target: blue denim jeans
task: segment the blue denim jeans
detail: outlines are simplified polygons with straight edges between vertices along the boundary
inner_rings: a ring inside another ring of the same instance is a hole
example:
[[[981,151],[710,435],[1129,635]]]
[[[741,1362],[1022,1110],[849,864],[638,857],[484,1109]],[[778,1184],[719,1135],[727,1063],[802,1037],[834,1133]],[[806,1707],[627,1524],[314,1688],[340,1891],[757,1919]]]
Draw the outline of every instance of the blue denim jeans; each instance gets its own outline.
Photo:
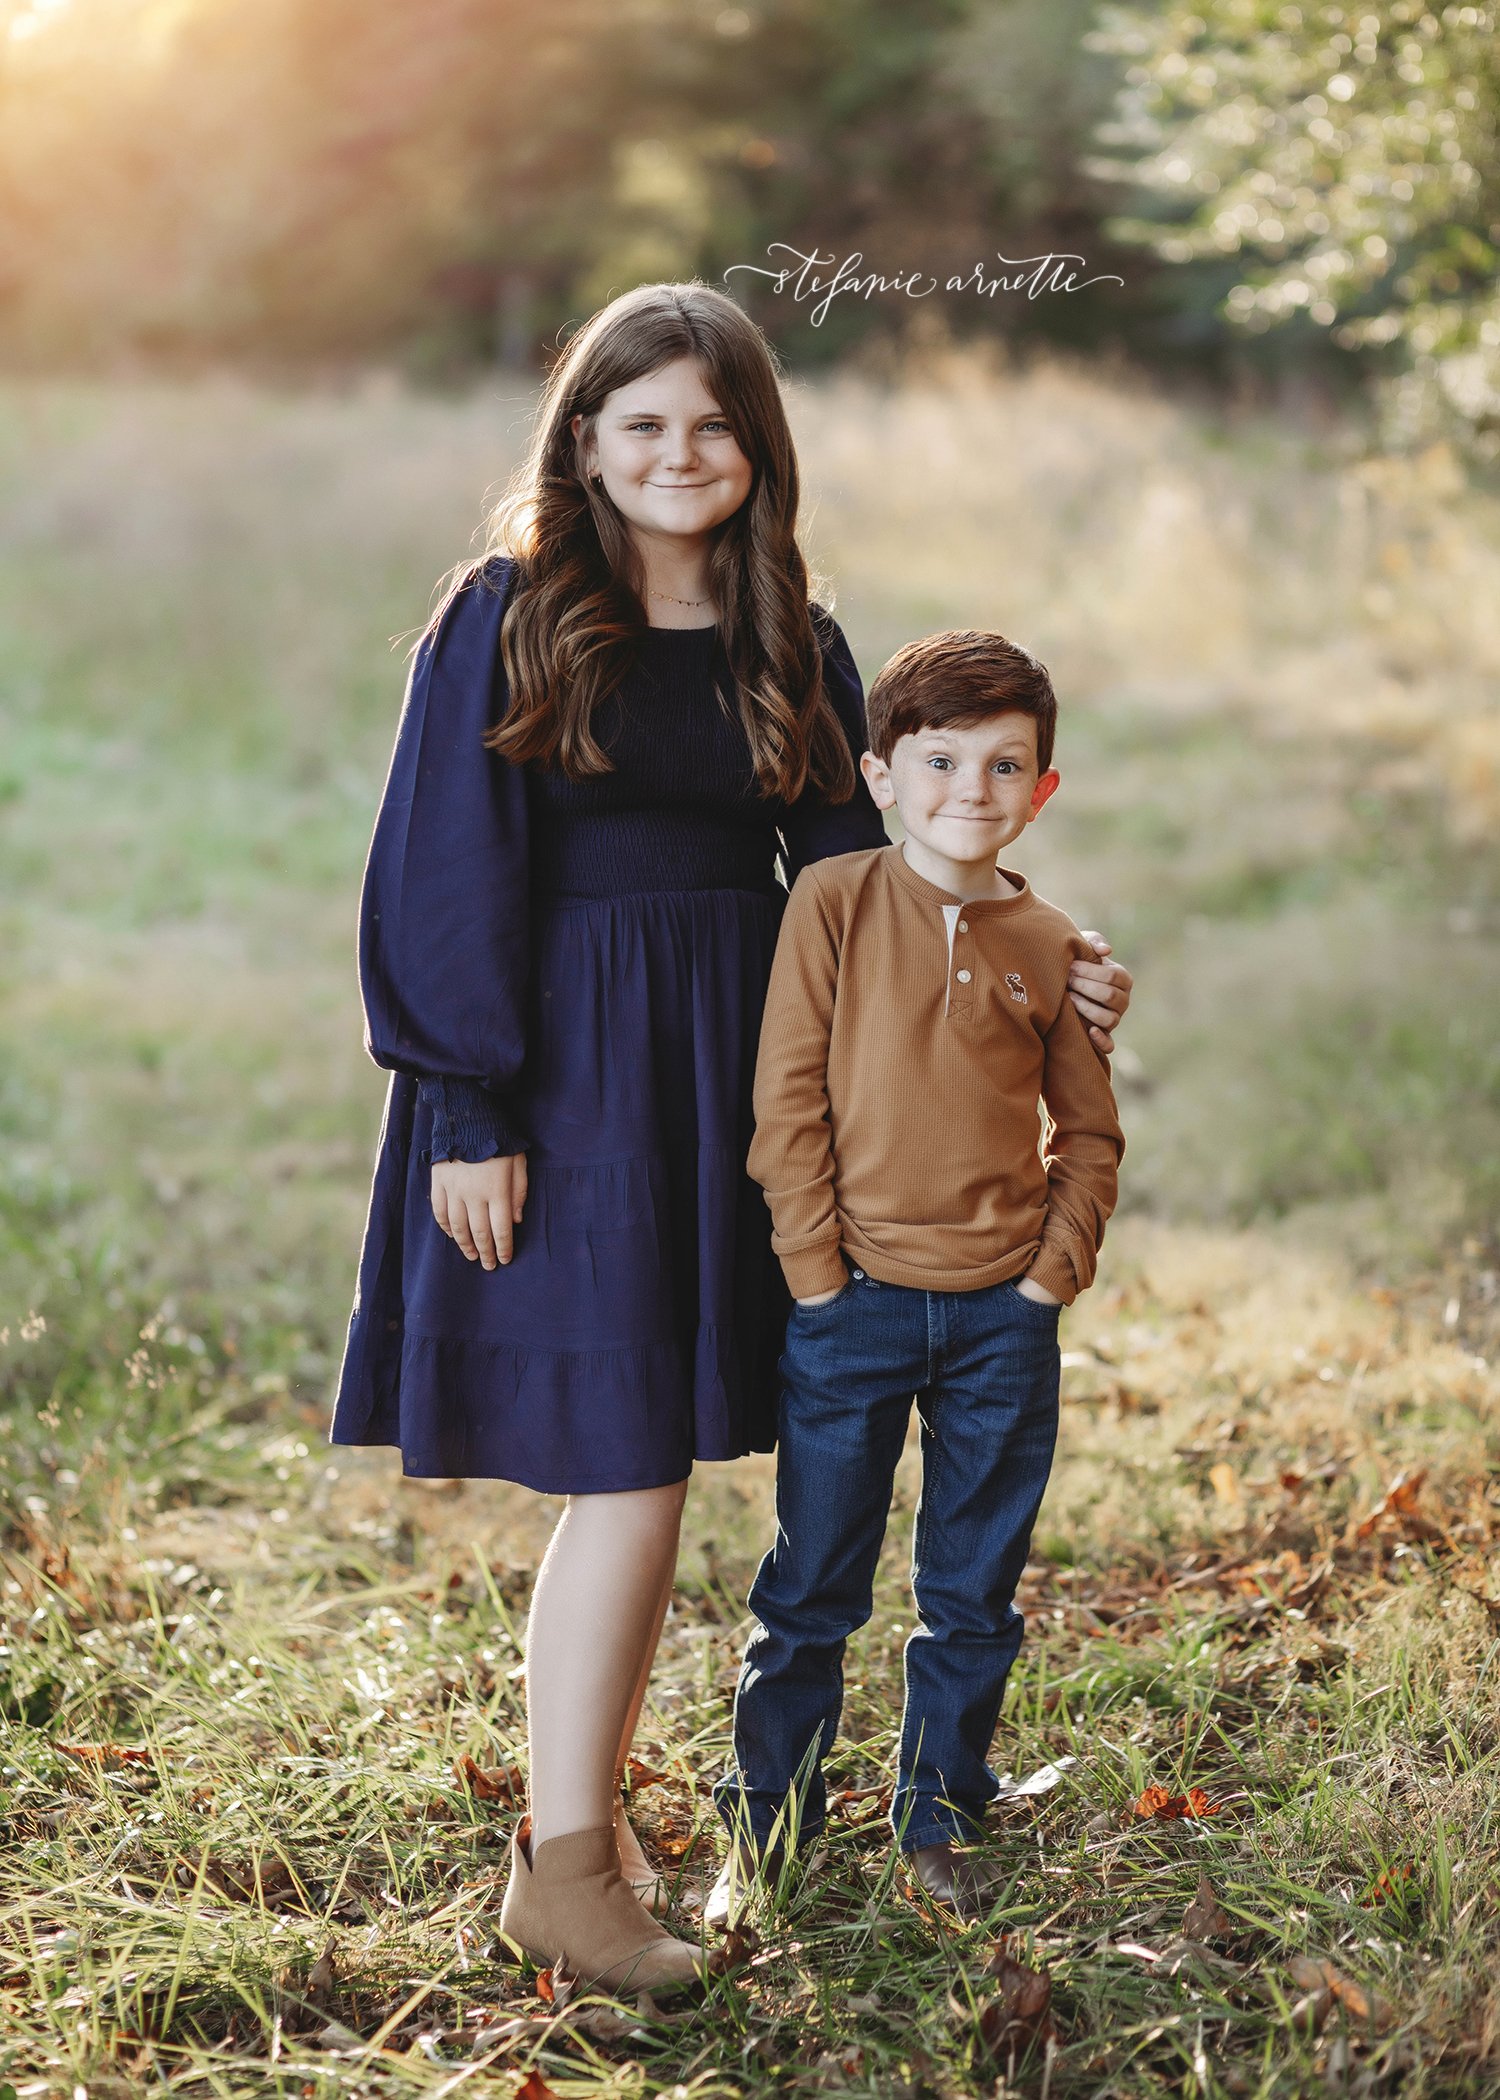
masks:
[[[781,1361],[776,1543],[761,1563],[748,1602],[759,1624],[745,1651],[734,1707],[734,1767],[715,1787],[715,1803],[732,1830],[748,1828],[758,1849],[774,1853],[815,1836],[826,1815],[821,1762],[833,1745],[842,1706],[844,1644],[873,1612],[872,1586],[914,1395],[921,1420],[922,1487],[914,1528],[911,1576],[919,1623],[905,1645],[905,1700],[891,1822],[903,1850],[975,1837],[998,1782],[987,1761],[1007,1676],[1021,1644],[1024,1623],[1012,1604],[1055,1451],[1059,1392],[1058,1310],[1027,1298],[1010,1282],[963,1293],[882,1284],[856,1268],[836,1297],[820,1307],[793,1306]]]

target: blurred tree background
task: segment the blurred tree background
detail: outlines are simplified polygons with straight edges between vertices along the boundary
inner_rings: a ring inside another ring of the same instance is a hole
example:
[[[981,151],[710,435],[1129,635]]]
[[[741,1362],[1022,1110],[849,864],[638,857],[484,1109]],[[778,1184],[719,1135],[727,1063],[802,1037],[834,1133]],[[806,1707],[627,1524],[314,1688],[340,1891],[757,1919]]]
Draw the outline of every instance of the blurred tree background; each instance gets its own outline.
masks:
[[[560,0],[429,0],[420,8],[351,0],[0,0],[0,343],[12,367],[235,357],[285,366],[380,359],[427,377],[537,361],[560,330],[613,292],[652,276],[705,276],[812,252],[888,275],[915,268],[943,280],[1009,257],[1073,251],[1113,282],[1070,297],[843,295],[814,328],[807,307],[740,272],[735,291],[803,365],[897,350],[925,336],[1040,338],[1221,377],[1308,378],[1325,387],[1389,373],[1394,434],[1423,437],[1445,425],[1485,449],[1494,439],[1500,354],[1495,131],[1500,84],[1490,8],[1421,5],[1291,7],[1246,0],[1131,8],[1065,0]]]

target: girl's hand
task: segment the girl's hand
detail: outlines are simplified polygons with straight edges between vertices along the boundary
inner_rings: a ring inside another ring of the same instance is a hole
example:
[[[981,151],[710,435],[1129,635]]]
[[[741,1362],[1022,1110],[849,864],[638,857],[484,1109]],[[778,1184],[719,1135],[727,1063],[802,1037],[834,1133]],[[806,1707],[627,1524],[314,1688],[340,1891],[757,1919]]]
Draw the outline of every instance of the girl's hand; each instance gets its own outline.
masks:
[[[524,1152],[473,1163],[453,1160],[434,1162],[431,1168],[431,1201],[436,1222],[470,1260],[479,1259],[487,1271],[512,1259],[514,1227],[521,1221],[527,1190],[527,1160]]]
[[[1029,1275],[1024,1275],[1017,1280],[1016,1288],[1020,1294],[1048,1307],[1058,1307],[1062,1301],[1054,1294],[1033,1282]]]
[[[1096,1049],[1108,1058],[1114,1048],[1113,1032],[1129,1005],[1133,984],[1132,974],[1120,964],[1106,960],[1112,953],[1111,944],[1100,933],[1089,931],[1083,934],[1101,959],[1097,962],[1074,960],[1068,978],[1069,993],[1088,1026],[1089,1037]]]

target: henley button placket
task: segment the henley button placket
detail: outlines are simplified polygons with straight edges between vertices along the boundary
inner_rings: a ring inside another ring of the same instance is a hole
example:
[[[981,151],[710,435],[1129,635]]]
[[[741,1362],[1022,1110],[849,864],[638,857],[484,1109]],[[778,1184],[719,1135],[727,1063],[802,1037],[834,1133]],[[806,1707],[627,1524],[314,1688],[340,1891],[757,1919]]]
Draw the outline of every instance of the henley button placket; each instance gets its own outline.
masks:
[[[945,994],[944,1017],[967,1017],[971,1010],[966,1002],[954,1003],[952,996],[953,984],[968,986],[973,973],[967,968],[954,969],[956,933],[968,932],[968,922],[959,916],[961,906],[955,903],[942,905],[940,909],[945,924],[947,937],[947,975],[945,979]]]

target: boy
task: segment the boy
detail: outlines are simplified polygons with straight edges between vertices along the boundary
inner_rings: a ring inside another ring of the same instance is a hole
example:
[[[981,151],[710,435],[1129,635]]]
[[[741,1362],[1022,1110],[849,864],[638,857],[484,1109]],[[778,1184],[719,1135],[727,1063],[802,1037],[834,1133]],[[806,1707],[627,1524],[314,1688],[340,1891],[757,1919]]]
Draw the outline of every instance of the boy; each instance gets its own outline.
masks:
[[[920,1410],[923,1478],[911,1572],[920,1624],[905,1645],[905,1699],[892,1827],[918,1881],[942,1901],[977,1915],[994,1877],[955,1847],[975,1837],[998,1782],[986,1759],[1023,1623],[1012,1602],[1053,1457],[1059,1388],[1058,1311],[1091,1282],[1124,1147],[1107,1072],[1065,990],[1070,961],[1091,951],[1071,922],[996,861],[1054,793],[1055,699],[1046,668],[997,633],[956,630],[902,648],[871,686],[862,770],[879,807],[898,809],[905,842],[821,860],[802,871],[787,902],[760,1038],[749,1171],[764,1189],[793,1305],[781,1367],[776,1543],[763,1561],[748,1600],[759,1624],[747,1647],[735,1701],[734,1768],[716,1787],[716,1802],[738,1841],[708,1903],[709,1923],[729,1917],[755,1864],[816,1835],[825,1817],[821,1765],[838,1729],[845,1641],[872,1611],[872,1584],[914,1393]],[[1045,1160],[1039,1151],[1038,1101],[1050,1119]]]

